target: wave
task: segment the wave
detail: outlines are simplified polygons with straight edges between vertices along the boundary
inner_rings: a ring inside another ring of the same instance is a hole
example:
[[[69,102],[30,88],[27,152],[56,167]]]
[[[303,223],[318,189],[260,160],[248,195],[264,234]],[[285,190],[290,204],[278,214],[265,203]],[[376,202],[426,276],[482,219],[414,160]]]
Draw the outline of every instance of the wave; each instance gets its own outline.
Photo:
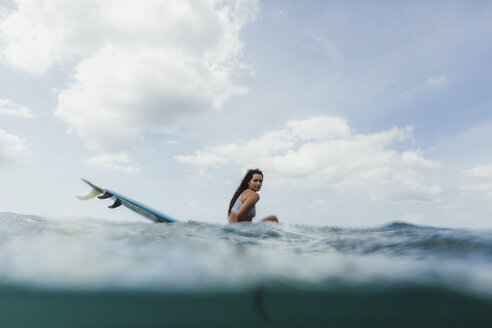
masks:
[[[360,228],[322,227],[266,223],[227,225],[193,221],[170,224],[119,222],[85,218],[65,220],[10,213],[0,213],[0,263],[0,283],[9,285],[65,287],[91,289],[107,288],[167,291],[192,291],[220,287],[230,291],[277,282],[288,286],[311,285],[320,290],[335,285],[366,286],[376,283],[391,289],[393,285],[424,284],[438,288],[458,288],[462,292],[492,294],[492,235],[490,231],[425,227],[399,222],[373,228]]]

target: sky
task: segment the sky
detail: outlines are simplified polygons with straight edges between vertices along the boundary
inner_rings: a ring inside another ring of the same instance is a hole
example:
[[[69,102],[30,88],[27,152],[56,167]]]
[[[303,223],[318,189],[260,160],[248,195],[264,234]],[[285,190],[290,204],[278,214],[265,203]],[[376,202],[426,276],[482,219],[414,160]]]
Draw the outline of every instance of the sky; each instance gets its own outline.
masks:
[[[248,167],[264,171],[264,183],[257,206],[258,219],[275,213],[283,223],[322,226],[374,226],[396,221],[444,227],[492,228],[492,32],[492,3],[488,1],[368,1],[140,0],[0,0],[0,176],[3,187],[0,191],[0,211],[76,220],[91,217],[113,220],[145,221],[125,208],[108,209],[109,200],[78,201],[75,196],[89,191],[80,178],[122,193],[179,220],[226,223],[228,203]]]

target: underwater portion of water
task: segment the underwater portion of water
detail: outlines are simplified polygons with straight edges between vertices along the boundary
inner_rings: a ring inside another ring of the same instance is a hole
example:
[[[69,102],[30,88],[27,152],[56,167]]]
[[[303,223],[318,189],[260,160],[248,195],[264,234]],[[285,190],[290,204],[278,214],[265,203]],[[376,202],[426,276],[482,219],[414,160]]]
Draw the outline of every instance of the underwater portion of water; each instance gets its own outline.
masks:
[[[46,307],[53,302],[51,309],[64,305],[65,311],[54,311],[44,325],[75,326],[158,326],[164,324],[190,326],[207,323],[216,327],[220,322],[242,326],[295,326],[302,323],[314,326],[333,324],[341,326],[390,326],[404,318],[408,325],[462,324],[489,325],[492,321],[492,231],[436,228],[394,223],[379,227],[356,228],[318,227],[267,223],[226,225],[195,222],[182,222],[167,224],[118,222],[84,218],[64,220],[0,212],[0,307],[3,311],[0,321],[15,326],[31,324],[30,319],[40,321],[34,313],[46,313]],[[70,320],[80,311],[89,313],[94,308],[93,322],[86,315]],[[139,309],[143,311],[126,318],[120,312],[127,308],[127,314]],[[21,317],[27,306],[33,314],[29,317]]]

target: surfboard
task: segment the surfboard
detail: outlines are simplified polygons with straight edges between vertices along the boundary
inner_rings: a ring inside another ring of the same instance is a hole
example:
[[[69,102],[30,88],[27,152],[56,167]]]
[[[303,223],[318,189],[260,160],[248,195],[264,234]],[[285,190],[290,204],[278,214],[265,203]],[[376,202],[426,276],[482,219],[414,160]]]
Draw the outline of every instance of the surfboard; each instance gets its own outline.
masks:
[[[177,222],[177,220],[170,217],[169,216],[149,207],[141,203],[123,195],[113,191],[96,185],[87,180],[82,178],[81,180],[93,188],[87,195],[77,196],[78,199],[83,200],[88,200],[97,197],[100,199],[107,199],[109,198],[114,200],[114,203],[108,207],[113,209],[118,207],[122,205],[131,210],[137,213],[154,222]]]

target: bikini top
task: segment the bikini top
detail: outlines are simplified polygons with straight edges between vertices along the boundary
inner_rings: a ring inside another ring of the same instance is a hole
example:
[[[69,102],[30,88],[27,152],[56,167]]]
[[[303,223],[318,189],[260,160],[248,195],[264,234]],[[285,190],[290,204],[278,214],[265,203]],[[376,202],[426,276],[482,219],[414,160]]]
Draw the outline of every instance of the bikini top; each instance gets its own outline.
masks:
[[[247,189],[241,193],[238,197],[233,206],[231,209],[232,212],[233,210],[236,214],[238,212],[243,203],[241,200],[242,196]],[[246,215],[247,217],[252,219],[256,215],[256,211],[255,204],[248,212]]]

